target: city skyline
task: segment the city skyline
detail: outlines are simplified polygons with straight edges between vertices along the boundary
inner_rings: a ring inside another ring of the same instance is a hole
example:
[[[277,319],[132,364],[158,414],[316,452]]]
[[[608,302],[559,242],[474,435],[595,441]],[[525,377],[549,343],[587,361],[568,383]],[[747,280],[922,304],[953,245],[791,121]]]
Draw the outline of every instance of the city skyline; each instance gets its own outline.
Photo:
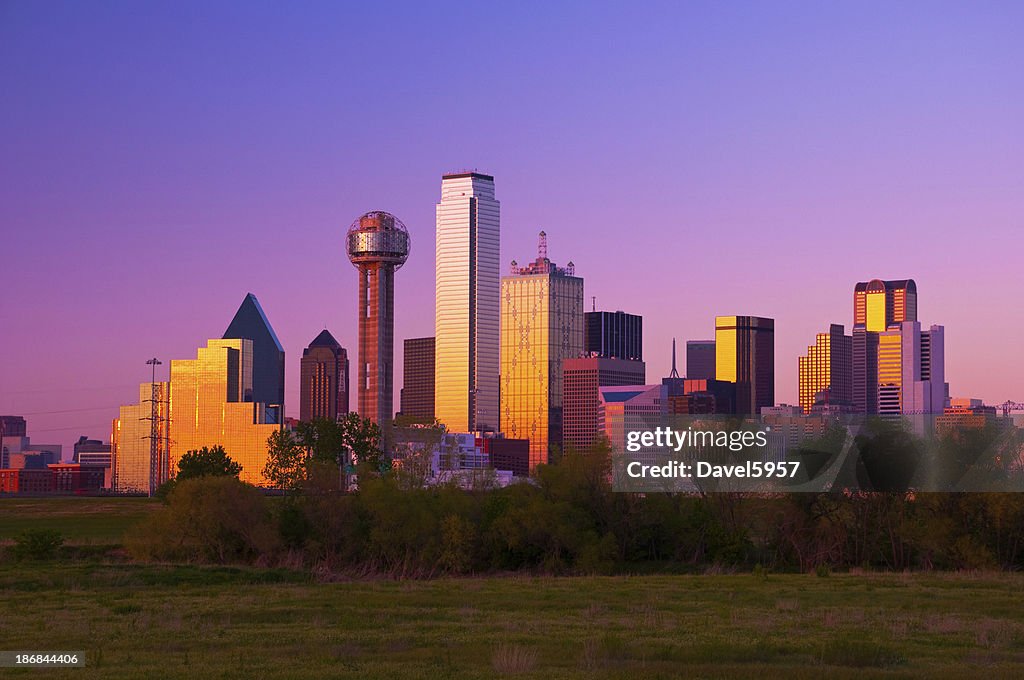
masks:
[[[1023,212],[1024,97],[1017,86],[1021,49],[1010,40],[1020,7],[982,14],[963,8],[919,15],[906,8],[792,10],[693,8],[654,22],[650,10],[594,10],[615,39],[643,43],[622,57],[601,56],[609,34],[587,34],[587,13],[569,10],[549,27],[531,25],[524,11],[475,8],[447,27],[413,11],[395,18],[396,54],[361,75],[338,66],[357,51],[337,40],[333,23],[291,19],[282,28],[258,11],[240,20],[261,35],[304,34],[300,58],[325,65],[302,81],[287,78],[307,62],[261,59],[250,69],[248,44],[217,28],[234,17],[212,9],[211,27],[178,34],[167,28],[189,26],[185,13],[157,8],[150,17],[113,18],[106,8],[56,7],[46,15],[28,5],[9,5],[0,42],[0,78],[13,96],[0,121],[22,133],[4,141],[0,188],[8,256],[0,270],[0,320],[9,333],[0,365],[0,412],[26,416],[30,434],[68,446],[82,434],[107,440],[110,420],[150,376],[144,360],[157,355],[168,365],[222,332],[241,295],[252,290],[273,320],[287,355],[285,411],[297,417],[300,352],[320,328],[331,327],[344,347],[356,348],[355,274],[342,260],[344,229],[352,215],[379,206],[401,215],[417,245],[396,284],[396,340],[433,335],[434,213],[439,175],[469,165],[494,175],[501,186],[503,273],[512,254],[530,253],[537,230],[546,229],[587,277],[586,302],[644,316],[644,355],[651,381],[668,374],[672,342],[707,338],[717,315],[743,313],[776,319],[776,402],[797,403],[796,360],[832,322],[852,328],[849,292],[858,280],[914,278],[923,292],[917,317],[945,326],[946,377],[955,397],[1021,401],[1024,370],[1015,341],[1024,331],[1020,314],[1001,314],[999,298],[1024,280],[1013,249]],[[454,75],[453,90],[487,78],[504,86],[464,112],[433,85],[438,69],[465,52],[465,42],[443,43],[489,12],[498,12],[506,28],[485,44],[501,58],[527,40],[543,47],[520,60],[484,58]],[[386,77],[415,111],[394,109],[376,119],[349,112],[348,101]],[[544,36],[579,25],[576,46],[560,55]],[[643,31],[670,32],[673,17],[691,26],[673,40],[631,41]],[[622,227],[646,217],[638,239],[621,239]],[[143,72],[156,73],[152,88],[124,88]],[[367,9],[344,29],[380,20]],[[289,82],[279,105],[263,94]],[[745,63],[760,55],[758,78],[746,74]],[[632,107],[638,96],[651,103],[642,116]],[[139,65],[123,65],[125,50],[138,55]],[[420,36],[423,22],[443,32]],[[205,66],[186,57],[193,45]],[[394,384],[403,384],[396,352]]]

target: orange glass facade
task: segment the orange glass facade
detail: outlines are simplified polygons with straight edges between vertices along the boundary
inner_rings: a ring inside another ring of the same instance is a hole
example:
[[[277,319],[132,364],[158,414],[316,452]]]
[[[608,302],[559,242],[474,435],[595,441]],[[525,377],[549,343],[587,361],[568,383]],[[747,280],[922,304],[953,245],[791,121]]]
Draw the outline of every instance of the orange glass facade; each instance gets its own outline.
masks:
[[[583,279],[563,273],[552,265],[549,273],[519,274],[503,278],[501,284],[501,359],[500,428],[510,438],[530,439],[530,469],[549,461],[550,446],[561,444],[562,374],[562,359],[580,357],[584,347]]]
[[[205,348],[199,348],[196,360],[172,360],[171,365],[170,398],[170,464],[172,470],[176,469],[178,459],[188,451],[218,445],[223,446],[228,456],[242,465],[241,480],[258,485],[268,484],[262,473],[267,460],[267,438],[281,426],[265,422],[264,404],[244,400],[252,391],[252,341],[245,339],[221,340],[209,340]]]
[[[846,406],[852,403],[852,337],[844,335],[844,326],[832,324],[829,333],[817,333],[815,345],[809,346],[807,356],[799,357],[798,361],[799,385],[799,404],[804,413],[810,413],[813,406],[818,402]]]

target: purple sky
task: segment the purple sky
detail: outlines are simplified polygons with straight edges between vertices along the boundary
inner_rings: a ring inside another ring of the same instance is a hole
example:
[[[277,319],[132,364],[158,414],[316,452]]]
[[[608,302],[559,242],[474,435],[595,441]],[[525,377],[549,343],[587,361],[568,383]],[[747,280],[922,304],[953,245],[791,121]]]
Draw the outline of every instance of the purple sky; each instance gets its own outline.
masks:
[[[395,212],[410,228],[413,254],[397,276],[396,362],[401,363],[401,339],[433,334],[434,209],[443,171],[472,167],[494,174],[502,212],[502,263],[533,259],[538,230],[546,229],[553,261],[574,261],[598,307],[643,313],[649,380],[667,375],[671,340],[711,338],[715,314],[753,314],[776,318],[777,400],[795,403],[797,357],[831,321],[851,325],[853,283],[875,277],[917,279],[922,322],[946,325],[946,372],[954,396],[1024,400],[1021,230],[1024,225],[1024,6],[1019,3],[694,3],[602,8],[592,4],[512,3],[307,4],[301,12],[285,4],[0,1],[0,413],[25,414],[35,440],[71,443],[80,433],[107,439],[119,404],[135,401],[150,356],[190,359],[207,338],[220,336],[246,292],[255,292],[287,350],[287,412],[297,416],[300,350],[325,326],[351,351],[356,343],[356,274],[343,253],[343,235],[351,220],[371,208]]]

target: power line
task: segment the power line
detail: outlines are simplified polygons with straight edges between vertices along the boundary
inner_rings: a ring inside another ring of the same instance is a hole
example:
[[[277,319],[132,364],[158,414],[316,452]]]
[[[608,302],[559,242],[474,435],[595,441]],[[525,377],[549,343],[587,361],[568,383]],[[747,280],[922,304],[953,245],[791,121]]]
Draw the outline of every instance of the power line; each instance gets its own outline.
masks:
[[[22,416],[49,415],[55,414],[76,413],[93,411],[119,409],[121,405],[113,405],[109,406],[102,406],[89,408],[77,409],[56,410],[52,411],[22,412],[19,411],[17,415]]]

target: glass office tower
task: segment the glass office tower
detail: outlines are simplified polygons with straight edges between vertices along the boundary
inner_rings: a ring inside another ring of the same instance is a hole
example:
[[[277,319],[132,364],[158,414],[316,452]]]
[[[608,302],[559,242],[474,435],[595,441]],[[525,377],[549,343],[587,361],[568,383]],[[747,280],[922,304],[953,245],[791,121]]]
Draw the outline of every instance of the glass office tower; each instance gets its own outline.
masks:
[[[248,339],[252,341],[253,351],[253,370],[252,393],[246,396],[246,400],[263,403],[268,407],[265,419],[269,422],[283,422],[284,406],[285,352],[255,295],[249,292],[244,299],[223,336],[224,339]]]
[[[716,380],[734,383],[736,387],[735,409],[738,415],[759,415],[761,407],[774,405],[774,319],[749,316],[716,316]]]
[[[538,259],[529,265],[520,268],[513,260],[511,275],[501,279],[501,429],[508,437],[530,439],[530,469],[549,461],[550,446],[561,445],[563,359],[579,357],[584,349],[583,279],[574,275],[574,264],[559,268],[547,258],[545,233],[541,232]]]
[[[831,324],[829,332],[817,334],[815,344],[808,347],[807,355],[798,358],[799,404],[804,413],[810,413],[814,404],[827,404],[835,406],[851,408],[853,395],[852,374],[853,337],[845,335],[843,325]]]
[[[441,199],[436,208],[435,407],[435,417],[451,431],[466,432],[497,429],[499,400],[500,303],[499,243],[500,231],[500,203],[495,198],[494,177],[476,172],[445,174],[442,179]]]

